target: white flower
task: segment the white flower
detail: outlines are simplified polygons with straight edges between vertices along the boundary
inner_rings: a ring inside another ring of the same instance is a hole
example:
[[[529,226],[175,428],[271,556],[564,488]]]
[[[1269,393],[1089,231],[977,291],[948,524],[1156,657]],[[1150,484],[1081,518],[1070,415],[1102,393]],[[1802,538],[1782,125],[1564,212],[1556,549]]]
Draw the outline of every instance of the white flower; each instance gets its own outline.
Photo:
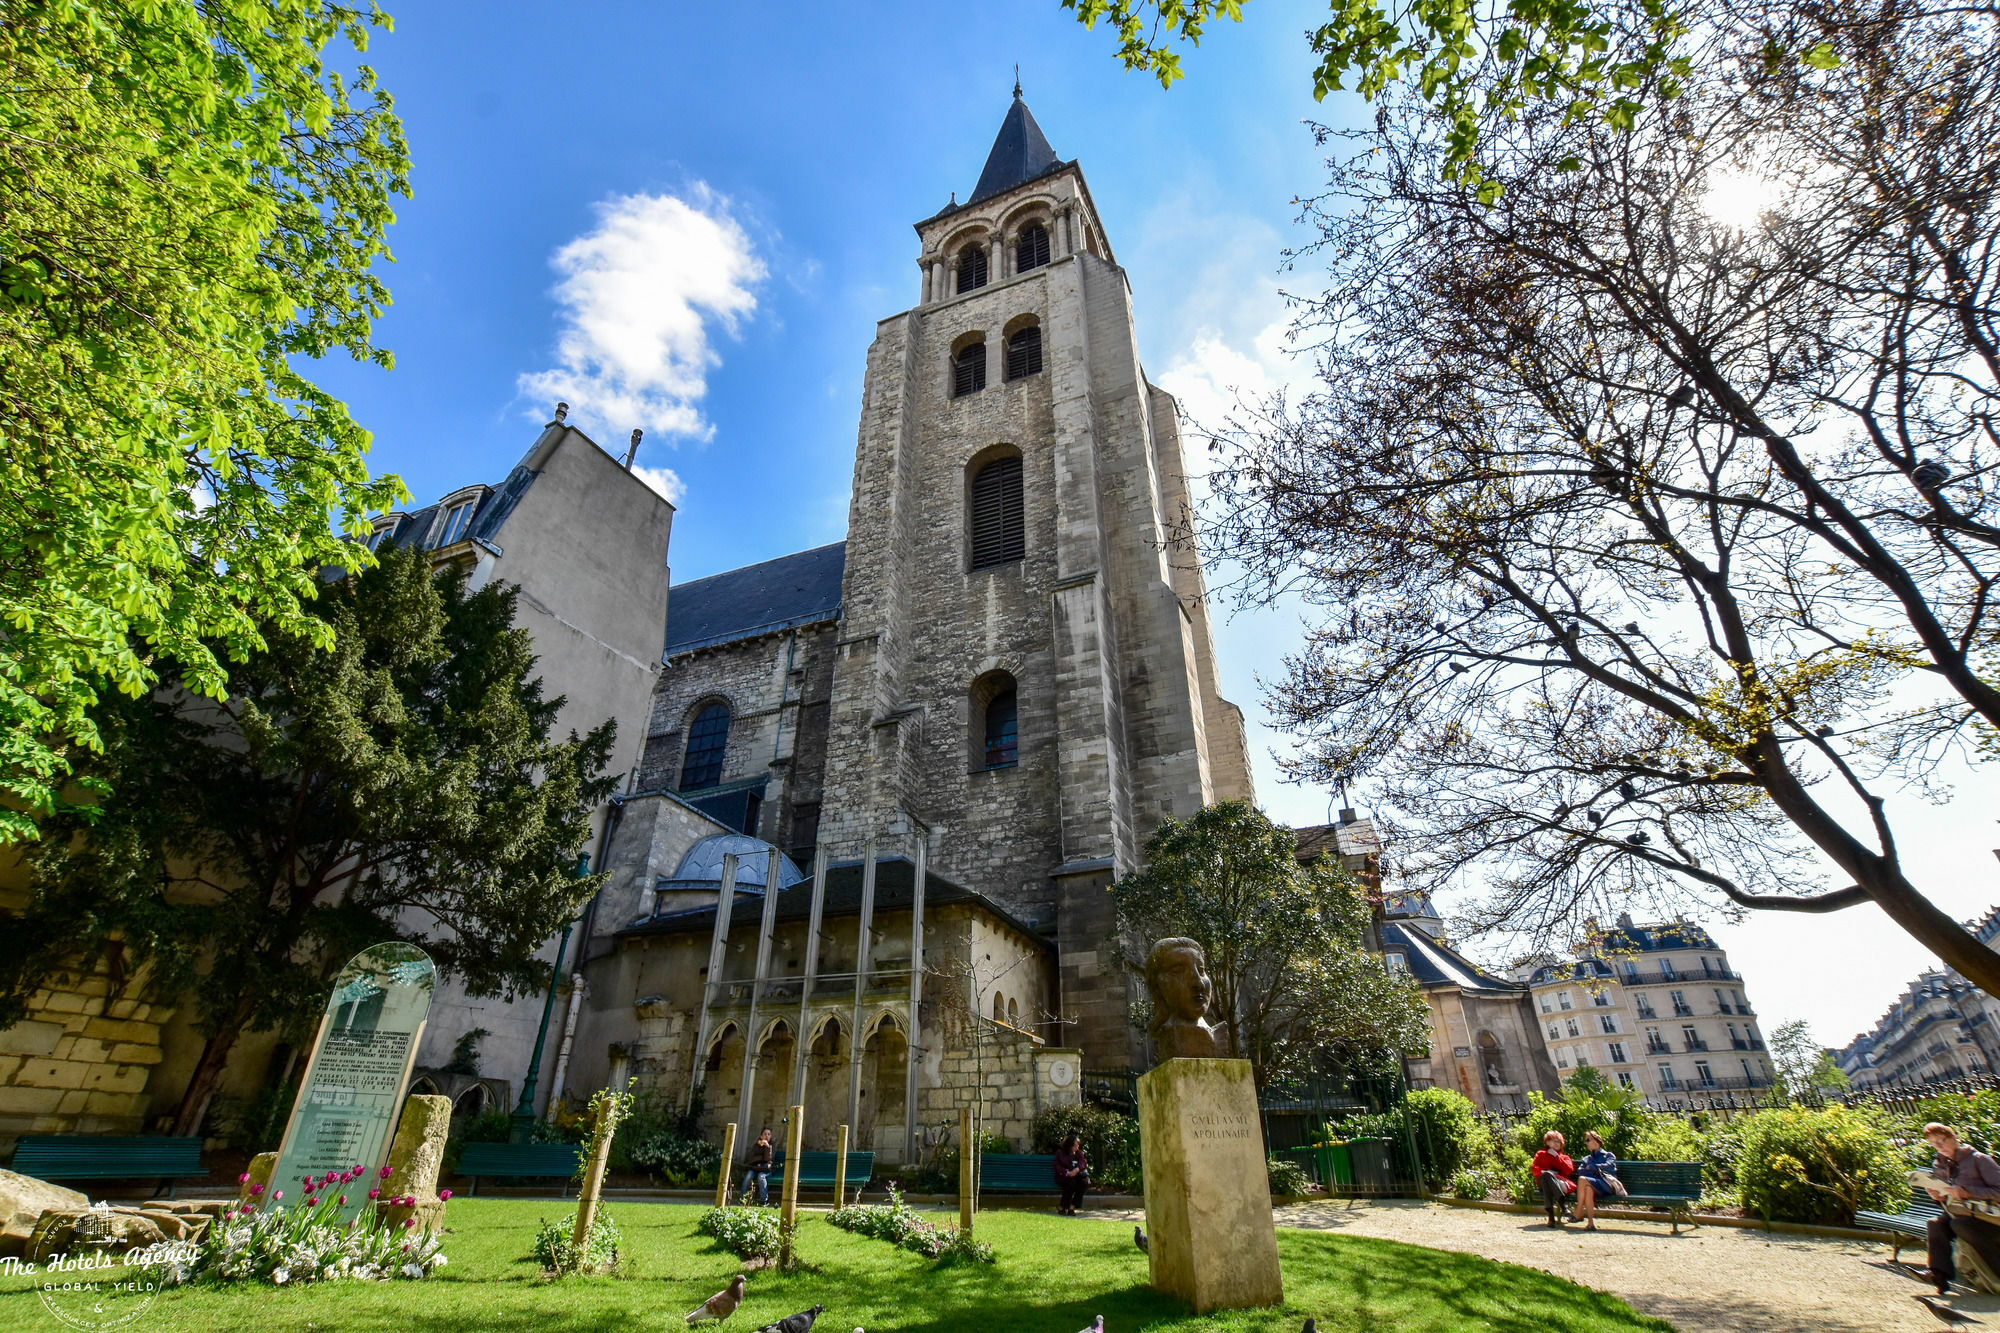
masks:
[[[415,1263],[410,1263],[403,1266],[401,1271],[403,1276],[411,1278],[421,1279],[426,1275],[422,1265]]]
[[[288,1269],[282,1267],[274,1270],[272,1275],[274,1283],[283,1284],[288,1281],[290,1275]]]

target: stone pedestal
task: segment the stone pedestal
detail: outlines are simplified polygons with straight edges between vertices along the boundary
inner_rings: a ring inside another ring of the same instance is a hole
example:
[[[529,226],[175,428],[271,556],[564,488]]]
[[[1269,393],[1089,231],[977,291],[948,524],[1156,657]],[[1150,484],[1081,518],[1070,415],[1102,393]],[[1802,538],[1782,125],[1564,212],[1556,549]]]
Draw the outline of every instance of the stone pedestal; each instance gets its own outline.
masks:
[[[1254,1083],[1249,1061],[1221,1059],[1172,1059],[1137,1080],[1151,1282],[1154,1288],[1188,1302],[1198,1315],[1221,1309],[1273,1306],[1283,1301],[1282,1283]]]
[[[441,1224],[445,1204],[437,1196],[437,1184],[450,1124],[451,1102],[443,1096],[416,1095],[407,1098],[386,1162],[391,1174],[379,1183],[383,1201],[393,1197],[415,1197],[414,1205],[377,1204],[377,1212],[385,1224],[402,1229],[408,1219],[415,1218],[420,1229],[434,1229]],[[361,1182],[364,1190],[373,1182]]]

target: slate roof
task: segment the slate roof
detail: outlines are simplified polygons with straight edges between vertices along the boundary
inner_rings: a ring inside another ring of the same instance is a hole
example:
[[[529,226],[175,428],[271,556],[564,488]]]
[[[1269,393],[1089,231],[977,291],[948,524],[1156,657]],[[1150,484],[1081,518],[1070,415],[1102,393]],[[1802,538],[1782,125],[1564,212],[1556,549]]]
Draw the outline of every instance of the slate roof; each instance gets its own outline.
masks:
[[[1516,996],[1526,993],[1526,987],[1485,972],[1458,952],[1415,929],[1392,921],[1381,924],[1380,936],[1384,953],[1402,952],[1410,972],[1425,990],[1445,987],[1500,996]]]
[[[1599,947],[1605,953],[1645,952],[1690,949],[1720,950],[1713,938],[1701,927],[1683,921],[1649,925],[1633,925],[1627,920],[1605,935]]]
[[[1529,978],[1529,985],[1541,985],[1570,980],[1585,981],[1601,981],[1616,980],[1613,971],[1607,964],[1596,958],[1572,963],[1561,963],[1537,969]]]
[[[974,190],[966,202],[968,206],[1017,187],[1046,173],[1062,163],[1027,107],[1017,84],[1014,99],[1005,117]]]
[[[676,585],[670,589],[663,656],[667,657],[837,618],[840,614],[846,543],[840,542]]]
[[[1036,929],[981,894],[926,871],[926,910],[961,903],[974,903],[1024,935],[1054,949]],[[909,910],[913,898],[914,865],[908,858],[878,858],[874,906],[877,914]],[[822,912],[825,919],[859,916],[863,862],[855,861],[829,865]],[[622,937],[687,934],[710,935],[714,928],[714,905],[655,916],[619,932]],[[781,921],[809,920],[811,900],[811,879],[781,888],[775,919]],[[756,929],[761,921],[763,895],[758,889],[739,889],[732,901],[731,930]]]

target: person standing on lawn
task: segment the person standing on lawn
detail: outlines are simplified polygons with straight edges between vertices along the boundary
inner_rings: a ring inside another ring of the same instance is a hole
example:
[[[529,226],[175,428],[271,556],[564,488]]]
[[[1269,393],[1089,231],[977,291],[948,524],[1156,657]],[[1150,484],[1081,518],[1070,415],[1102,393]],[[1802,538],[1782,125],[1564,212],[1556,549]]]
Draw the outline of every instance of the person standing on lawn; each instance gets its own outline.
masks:
[[[1962,1238],[1991,1272],[2000,1273],[2000,1224],[1990,1217],[1969,1212],[1951,1213],[1948,1205],[1976,1200],[2000,1201],[2000,1164],[1992,1157],[1960,1142],[1954,1128],[1934,1121],[1923,1128],[1923,1136],[1936,1151],[1931,1173],[1937,1183],[1923,1185],[1948,1210],[1927,1223],[1928,1278],[1943,1296],[1956,1276],[1953,1241]]]
[[[1535,1154],[1531,1164],[1531,1175],[1544,1202],[1550,1228],[1561,1225],[1563,1207],[1576,1188],[1575,1164],[1563,1151],[1565,1138],[1559,1131],[1551,1130],[1543,1136],[1543,1148]]]

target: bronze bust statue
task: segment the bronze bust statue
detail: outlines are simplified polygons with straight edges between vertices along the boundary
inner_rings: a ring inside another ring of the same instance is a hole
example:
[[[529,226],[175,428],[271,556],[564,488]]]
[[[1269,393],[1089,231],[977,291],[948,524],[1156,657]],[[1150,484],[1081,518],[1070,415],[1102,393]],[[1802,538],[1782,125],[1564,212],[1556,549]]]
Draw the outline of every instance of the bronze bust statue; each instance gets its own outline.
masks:
[[[1161,1060],[1180,1058],[1217,1058],[1226,1054],[1218,1030],[1204,1019],[1212,989],[1203,951],[1195,941],[1181,936],[1159,940],[1152,948],[1145,966],[1145,978],[1153,1010],[1149,1031]]]

